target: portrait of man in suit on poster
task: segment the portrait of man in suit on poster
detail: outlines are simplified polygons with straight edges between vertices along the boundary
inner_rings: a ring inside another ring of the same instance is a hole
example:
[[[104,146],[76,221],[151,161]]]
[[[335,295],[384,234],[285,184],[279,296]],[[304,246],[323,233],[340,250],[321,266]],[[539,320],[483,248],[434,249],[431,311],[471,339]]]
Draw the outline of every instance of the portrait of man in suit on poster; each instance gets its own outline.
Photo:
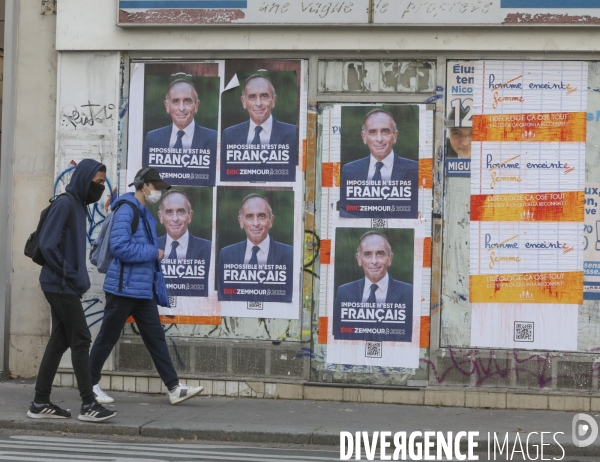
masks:
[[[146,134],[143,149],[143,166],[160,167],[161,171],[176,174],[170,179],[171,183],[181,185],[193,185],[214,186],[215,181],[217,138],[217,131],[199,125],[194,118],[200,107],[200,100],[195,86],[190,80],[178,79],[170,83],[165,96],[164,104],[166,113],[170,115],[172,123],[164,127],[153,130]]]
[[[292,298],[293,247],[289,245],[276,241],[270,237],[269,232],[276,220],[270,203],[266,198],[258,194],[251,194],[242,199],[237,219],[240,227],[246,235],[246,239],[238,243],[227,246],[220,250],[218,262],[219,274],[218,282],[219,286],[218,295],[219,300],[260,301],[270,301],[291,302]],[[244,288],[251,289],[248,283],[252,281],[255,274],[264,279],[267,283],[258,281],[251,287],[260,287],[260,290],[272,290],[275,295],[266,295],[266,293],[249,294],[242,296],[231,291]],[[236,268],[237,282],[226,276],[227,268]]]
[[[248,120],[224,129],[221,142],[221,179],[225,181],[293,181],[295,177],[295,172],[297,153],[297,126],[277,120],[272,113],[276,106],[278,97],[274,85],[268,77],[260,74],[253,74],[247,78],[242,89],[240,100],[244,110],[248,113]],[[239,173],[240,167],[251,168],[257,171],[249,176]],[[261,159],[250,158],[248,151],[261,152]],[[266,167],[276,167],[277,174],[266,173]]]
[[[367,113],[364,119],[360,135],[363,143],[368,148],[369,156],[344,164],[341,171],[340,192],[340,216],[346,218],[417,218],[418,174],[418,162],[398,155],[394,150],[399,134],[393,114],[383,109],[376,108]]]
[[[192,221],[194,212],[188,197],[183,191],[172,189],[164,193],[158,212],[159,221],[166,228],[166,234],[158,238],[159,249],[164,250],[164,258],[163,265],[168,261],[170,265],[193,265],[195,271],[193,275],[198,276],[197,268],[202,266],[203,272],[201,279],[205,280],[209,272],[211,252],[211,241],[195,236],[189,232],[188,228]],[[199,293],[194,294],[198,296],[207,296],[208,286],[204,280],[204,289]],[[165,271],[166,277],[170,275],[169,271]]]
[[[363,278],[338,286],[334,302],[334,320],[333,331],[335,339],[364,340],[411,341],[412,325],[413,285],[393,278],[388,272],[394,257],[391,245],[386,235],[377,231],[368,231],[361,236],[356,249],[356,262],[365,274]],[[384,327],[393,327],[397,334],[388,336],[379,331]],[[356,329],[373,327],[378,333],[364,333]]]

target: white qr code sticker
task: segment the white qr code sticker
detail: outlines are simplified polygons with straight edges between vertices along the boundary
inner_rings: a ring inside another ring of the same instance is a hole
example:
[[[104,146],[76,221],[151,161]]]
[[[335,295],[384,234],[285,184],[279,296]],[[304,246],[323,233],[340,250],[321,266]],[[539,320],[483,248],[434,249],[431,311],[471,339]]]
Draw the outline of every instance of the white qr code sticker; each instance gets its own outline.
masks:
[[[515,321],[514,326],[514,342],[534,342],[534,323],[532,322]]]
[[[252,302],[248,302],[248,309],[251,310],[263,310],[263,302],[258,301],[254,301]]]
[[[370,227],[375,228],[387,228],[388,226],[387,219],[383,218],[376,218],[371,220],[372,226]]]
[[[382,356],[382,342],[375,342],[367,341],[366,344],[366,354],[365,356],[369,358],[381,358]]]

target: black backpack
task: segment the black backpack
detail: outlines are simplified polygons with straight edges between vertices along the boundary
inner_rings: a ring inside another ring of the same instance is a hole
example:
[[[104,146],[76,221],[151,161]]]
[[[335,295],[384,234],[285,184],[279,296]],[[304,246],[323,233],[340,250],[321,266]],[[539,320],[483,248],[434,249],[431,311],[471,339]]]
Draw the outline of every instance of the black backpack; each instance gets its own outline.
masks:
[[[42,266],[45,264],[45,260],[39,248],[40,240],[40,233],[49,213],[50,209],[58,197],[65,195],[70,199],[70,209],[67,221],[61,233],[61,241],[64,236],[64,234],[67,228],[71,226],[75,214],[76,200],[74,196],[68,192],[66,192],[50,199],[50,205],[41,212],[39,221],[36,230],[31,234],[27,240],[24,251],[25,255],[33,260],[37,264]]]

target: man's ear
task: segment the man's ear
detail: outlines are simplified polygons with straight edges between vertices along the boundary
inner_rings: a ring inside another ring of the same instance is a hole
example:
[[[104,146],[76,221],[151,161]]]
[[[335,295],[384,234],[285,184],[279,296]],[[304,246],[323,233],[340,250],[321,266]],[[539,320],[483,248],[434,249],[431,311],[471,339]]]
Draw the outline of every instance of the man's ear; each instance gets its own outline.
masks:
[[[364,144],[367,145],[367,141],[364,131],[361,131],[360,133]]]

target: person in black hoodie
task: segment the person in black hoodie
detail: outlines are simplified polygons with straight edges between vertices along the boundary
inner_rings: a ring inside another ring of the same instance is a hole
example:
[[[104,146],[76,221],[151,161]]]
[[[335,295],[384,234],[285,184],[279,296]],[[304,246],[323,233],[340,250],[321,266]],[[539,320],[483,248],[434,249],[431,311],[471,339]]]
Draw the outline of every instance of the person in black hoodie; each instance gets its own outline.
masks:
[[[93,159],[84,159],[76,166],[66,190],[72,196],[62,195],[53,202],[45,222],[40,232],[40,250],[45,260],[39,279],[42,290],[51,307],[52,331],[40,367],[35,388],[35,396],[27,414],[31,419],[71,417],[70,409],[65,410],[50,402],[52,384],[62,357],[67,349],[71,348],[72,363],[82,401],[81,411],[78,418],[83,421],[98,422],[114,417],[116,412],[108,410],[96,402],[92,387],[89,365],[89,348],[92,341],[80,297],[91,287],[86,265],[86,206],[100,200],[105,189],[106,167]],[[73,200],[74,206],[73,215],[69,221]]]

